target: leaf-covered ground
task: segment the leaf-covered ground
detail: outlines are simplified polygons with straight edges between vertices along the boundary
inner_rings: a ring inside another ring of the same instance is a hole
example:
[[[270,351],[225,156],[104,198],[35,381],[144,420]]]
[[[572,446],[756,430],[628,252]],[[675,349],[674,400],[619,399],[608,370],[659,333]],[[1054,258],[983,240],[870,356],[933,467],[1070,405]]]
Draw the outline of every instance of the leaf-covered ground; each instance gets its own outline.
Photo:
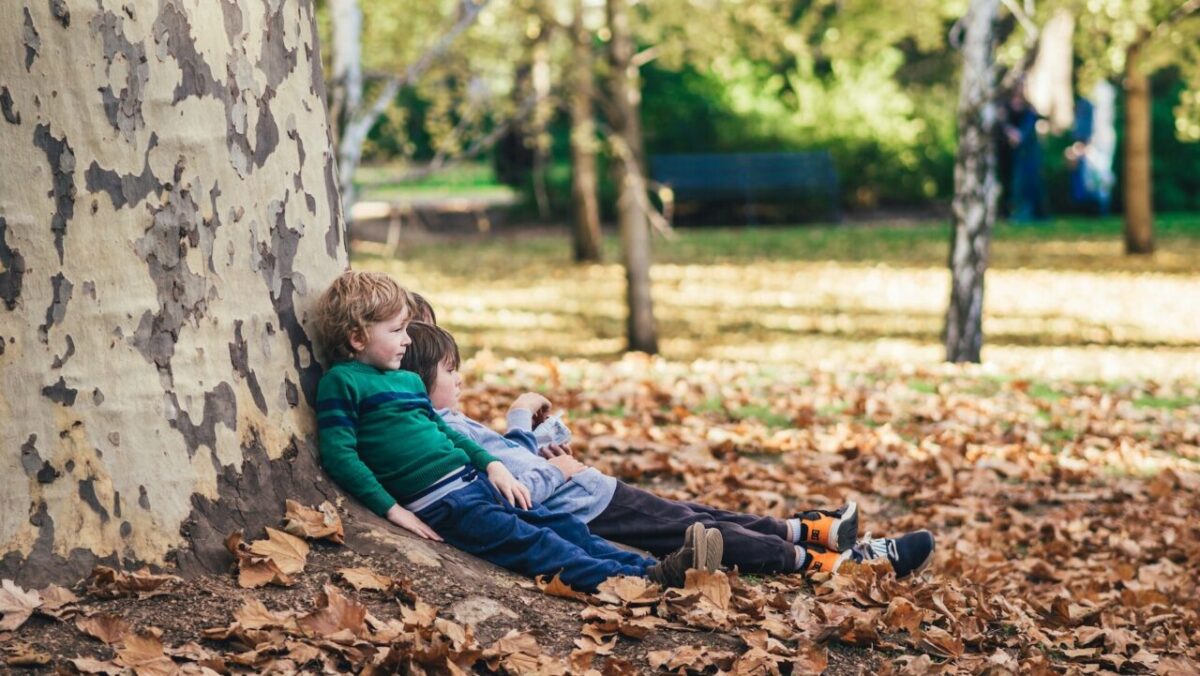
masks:
[[[1200,673],[1200,402],[1200,272],[1200,229],[1194,216],[1166,222],[1155,258],[1121,257],[1115,221],[999,230],[988,285],[985,367],[939,365],[940,314],[946,297],[945,233],[935,226],[898,229],[847,228],[692,232],[660,247],[655,286],[665,358],[621,357],[621,270],[615,266],[569,267],[561,237],[523,237],[485,242],[443,241],[408,249],[404,261],[360,255],[357,266],[388,270],[429,297],[466,350],[466,412],[499,427],[508,403],[524,389],[546,393],[574,430],[578,457],[663,495],[784,517],[800,507],[859,501],[864,529],[878,536],[927,527],[939,538],[935,564],[922,579],[898,582],[879,567],[848,567],[834,577],[692,576],[688,589],[663,593],[632,580],[614,581],[598,595],[580,600],[553,582],[542,586],[485,568],[452,576],[438,562],[454,554],[392,536],[369,548],[333,543],[325,522],[337,514],[355,524],[345,505],[281,523],[279,533],[247,533],[228,542],[240,568],[226,575],[181,581],[126,577],[104,570],[72,589],[25,590],[7,583],[0,592],[0,649],[8,667],[99,673],[392,671],[542,673],[734,672],[739,673]]]

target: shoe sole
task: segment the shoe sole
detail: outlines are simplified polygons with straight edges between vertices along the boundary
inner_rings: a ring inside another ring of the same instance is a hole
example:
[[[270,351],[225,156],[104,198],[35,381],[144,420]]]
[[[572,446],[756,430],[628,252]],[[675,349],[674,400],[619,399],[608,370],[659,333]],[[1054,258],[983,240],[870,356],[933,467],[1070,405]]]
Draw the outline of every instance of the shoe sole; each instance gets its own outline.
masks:
[[[685,547],[691,544],[693,551],[693,556],[691,568],[698,569],[703,569],[708,556],[708,545],[705,531],[705,527],[700,522],[691,524],[685,532],[684,543]]]
[[[856,543],[858,526],[857,505],[856,501],[849,501],[845,510],[840,518],[834,522],[834,526],[830,530],[828,541],[825,545],[831,550],[841,552],[850,549]]]
[[[902,578],[896,578],[899,579],[905,579],[922,573],[931,566],[936,548],[936,539],[930,532],[931,544],[930,551],[923,561],[907,575]],[[923,531],[915,531],[919,532]]]
[[[706,547],[703,569],[709,572],[714,572],[721,569],[723,556],[723,536],[720,530],[711,528],[704,531],[704,538]]]

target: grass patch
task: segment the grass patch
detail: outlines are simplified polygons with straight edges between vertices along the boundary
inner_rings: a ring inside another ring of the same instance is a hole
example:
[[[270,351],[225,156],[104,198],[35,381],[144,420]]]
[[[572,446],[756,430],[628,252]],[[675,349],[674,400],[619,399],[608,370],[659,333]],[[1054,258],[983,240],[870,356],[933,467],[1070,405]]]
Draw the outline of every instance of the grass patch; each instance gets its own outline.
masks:
[[[773,411],[769,406],[763,405],[748,405],[739,407],[731,411],[731,416],[738,420],[755,419],[772,428],[783,428],[791,425],[791,418],[783,414]]]
[[[1043,401],[1050,402],[1056,402],[1066,397],[1066,395],[1043,383],[1033,383],[1029,388],[1027,392],[1030,397]]]
[[[1144,408],[1168,410],[1175,410],[1184,409],[1193,406],[1200,405],[1200,399],[1188,397],[1165,397],[1143,396],[1134,400],[1134,406],[1140,408]]]
[[[914,391],[926,394],[936,394],[938,390],[936,384],[921,380],[913,380],[908,382],[908,387]]]

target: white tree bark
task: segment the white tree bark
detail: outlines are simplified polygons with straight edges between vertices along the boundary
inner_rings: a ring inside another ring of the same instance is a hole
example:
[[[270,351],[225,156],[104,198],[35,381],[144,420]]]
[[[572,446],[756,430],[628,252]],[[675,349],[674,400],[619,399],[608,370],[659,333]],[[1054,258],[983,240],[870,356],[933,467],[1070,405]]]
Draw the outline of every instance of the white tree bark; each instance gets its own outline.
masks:
[[[951,296],[947,312],[945,333],[946,359],[952,362],[979,362],[981,357],[984,278],[988,263],[991,233],[996,217],[998,191],[994,134],[996,111],[995,27],[999,9],[999,0],[972,0],[964,18],[963,68],[958,111],[958,146],[955,170],[955,195],[952,203],[954,232],[950,256]]]
[[[32,581],[81,573],[97,560],[214,566],[225,560],[219,542],[227,531],[277,520],[284,496],[311,500],[328,488],[314,462],[312,400],[320,373],[306,324],[313,298],[348,263],[311,1],[135,0],[124,2],[11,0],[0,5],[0,153],[5,159],[5,178],[0,183],[0,450],[0,575]]]
[[[362,40],[363,16],[358,0],[330,0],[329,10],[332,26],[332,80],[331,84],[332,98],[330,109],[332,122],[337,132],[348,122],[351,114],[361,108],[363,95]]]

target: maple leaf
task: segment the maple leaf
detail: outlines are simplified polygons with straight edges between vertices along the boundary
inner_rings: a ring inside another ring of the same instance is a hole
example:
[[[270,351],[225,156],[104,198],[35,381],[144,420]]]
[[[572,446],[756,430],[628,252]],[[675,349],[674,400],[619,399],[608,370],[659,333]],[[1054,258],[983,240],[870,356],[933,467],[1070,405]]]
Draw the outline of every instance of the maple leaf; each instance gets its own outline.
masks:
[[[140,598],[146,598],[167,592],[162,587],[167,584],[181,582],[180,578],[172,575],[154,574],[147,568],[132,572],[121,571],[105,566],[95,566],[86,581],[86,589],[88,594],[95,597],[108,599],[134,595]]]
[[[116,649],[118,662],[131,669],[139,676],[164,676],[178,674],[178,668],[172,660],[165,654],[163,644],[159,635],[151,630],[125,635],[121,646]]]
[[[384,592],[389,592],[398,586],[397,581],[393,578],[379,574],[367,568],[359,567],[352,568],[341,568],[336,571],[337,576],[358,591],[368,590]]]
[[[316,601],[316,610],[299,618],[296,623],[307,636],[327,637],[346,630],[353,636],[363,636],[367,630],[365,623],[366,607],[344,595],[334,586],[326,584],[318,595]]]
[[[558,574],[548,581],[544,576],[538,577],[536,581],[537,586],[547,595],[560,597],[580,601],[586,602],[588,595],[574,590],[570,586],[563,582]]]
[[[685,590],[697,590],[705,598],[723,611],[729,610],[732,593],[729,579],[724,572],[720,571],[709,572],[696,569],[686,571]]]
[[[14,631],[22,625],[42,604],[42,600],[38,592],[34,590],[25,591],[11,580],[5,579],[0,582],[0,613],[3,617],[0,621],[0,631]]]
[[[657,603],[661,596],[661,590],[656,584],[645,578],[628,576],[610,577],[599,584],[595,598],[603,602],[618,605],[624,604],[635,605],[647,605]]]
[[[271,559],[283,574],[290,575],[301,572],[304,568],[307,556],[310,550],[309,545],[300,538],[290,534],[269,527],[265,529],[268,536],[266,540],[258,540],[251,543],[249,549],[253,554]]]
[[[327,501],[322,503],[317,509],[309,508],[289,498],[286,502],[286,511],[284,521],[284,530],[293,536],[315,539],[325,538],[337,544],[344,544],[344,533],[342,521],[334,506]]]
[[[126,620],[115,615],[104,613],[98,613],[84,617],[77,617],[75,621],[76,627],[81,631],[107,644],[113,644],[119,642],[131,631],[132,627]]]

